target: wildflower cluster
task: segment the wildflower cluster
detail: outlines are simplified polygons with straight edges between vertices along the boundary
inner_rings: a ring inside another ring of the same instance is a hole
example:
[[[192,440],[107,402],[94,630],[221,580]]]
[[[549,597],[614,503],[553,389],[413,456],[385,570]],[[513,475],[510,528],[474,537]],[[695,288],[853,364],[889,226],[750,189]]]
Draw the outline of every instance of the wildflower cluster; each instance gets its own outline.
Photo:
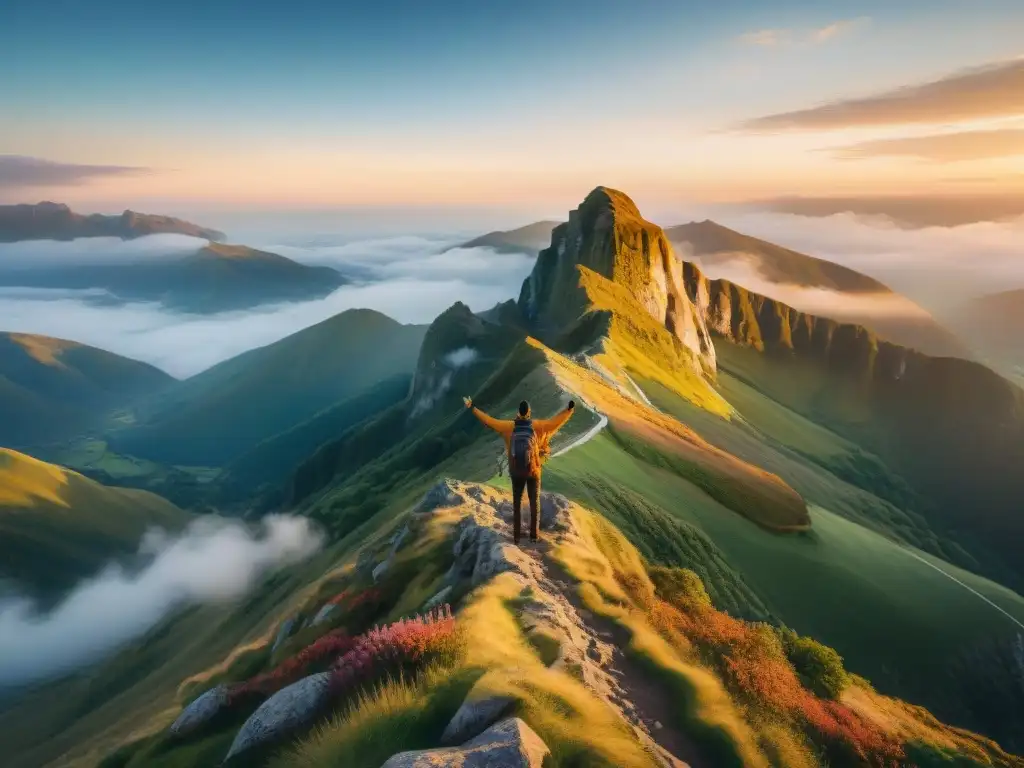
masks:
[[[656,628],[671,641],[683,638],[697,648],[705,662],[718,670],[730,691],[746,705],[771,715],[802,724],[812,739],[831,753],[852,756],[859,764],[885,766],[898,764],[903,755],[902,745],[877,725],[867,721],[842,703],[820,697],[804,685],[789,659],[779,634],[769,625],[741,621],[700,602],[688,600],[677,606],[660,599],[656,599],[644,607]]]
[[[282,662],[275,668],[234,686],[228,692],[229,702],[234,703],[251,700],[261,700],[307,675],[352,648],[356,641],[343,630],[335,630],[324,635],[298,653]]]
[[[422,616],[401,620],[385,627],[376,627],[358,638],[351,649],[335,661],[332,667],[332,686],[340,693],[355,684],[412,666],[421,664],[428,659],[452,650],[457,642],[455,620],[449,605],[444,605]]]

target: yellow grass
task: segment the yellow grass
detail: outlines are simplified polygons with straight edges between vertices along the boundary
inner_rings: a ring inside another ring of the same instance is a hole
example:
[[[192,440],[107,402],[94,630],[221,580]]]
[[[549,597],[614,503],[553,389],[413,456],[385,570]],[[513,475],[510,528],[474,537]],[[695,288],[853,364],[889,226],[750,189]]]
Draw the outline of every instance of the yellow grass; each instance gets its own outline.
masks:
[[[57,367],[64,367],[58,358],[63,351],[80,345],[73,342],[42,336],[12,333],[8,335],[12,341],[22,346],[28,355],[41,364]]]
[[[656,764],[613,710],[567,673],[545,667],[522,633],[507,603],[520,595],[523,587],[512,574],[502,574],[478,591],[459,618],[468,635],[467,665],[488,670],[473,688],[472,696],[481,697],[493,694],[509,695],[519,702],[519,713],[545,741],[556,756],[577,753],[589,754],[611,765],[642,768]]]
[[[44,462],[12,450],[0,448],[0,506],[30,508],[40,501],[66,507],[70,507],[62,493],[68,486],[68,472],[61,467]]]

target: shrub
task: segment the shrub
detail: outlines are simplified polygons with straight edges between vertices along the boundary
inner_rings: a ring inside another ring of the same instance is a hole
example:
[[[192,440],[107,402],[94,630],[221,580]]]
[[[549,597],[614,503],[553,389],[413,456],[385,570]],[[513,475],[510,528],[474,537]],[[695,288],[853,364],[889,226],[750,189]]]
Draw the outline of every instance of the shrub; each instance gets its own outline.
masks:
[[[650,575],[659,595],[668,602],[681,608],[710,608],[713,603],[700,577],[692,569],[655,567],[650,570]]]
[[[339,692],[361,683],[404,672],[411,667],[419,666],[434,659],[454,655],[458,648],[455,620],[449,606],[445,605],[423,616],[400,620],[384,627],[376,627],[358,638],[352,648],[332,664],[332,686]]]
[[[833,649],[809,637],[801,637],[790,631],[784,630],[784,644],[788,658],[805,685],[819,696],[829,699],[837,699],[850,681],[849,675],[844,668],[841,656]]]

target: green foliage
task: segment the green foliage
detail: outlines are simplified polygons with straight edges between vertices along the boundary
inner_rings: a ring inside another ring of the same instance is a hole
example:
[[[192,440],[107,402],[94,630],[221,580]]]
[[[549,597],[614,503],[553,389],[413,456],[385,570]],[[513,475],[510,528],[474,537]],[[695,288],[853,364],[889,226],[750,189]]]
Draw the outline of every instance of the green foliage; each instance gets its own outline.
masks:
[[[842,658],[835,650],[809,637],[802,637],[787,629],[783,629],[781,633],[786,654],[804,685],[822,698],[837,699],[850,682],[850,678],[844,667]]]
[[[656,570],[667,573],[689,568],[716,607],[737,617],[758,620],[771,619],[771,613],[757,593],[728,562],[719,548],[698,528],[672,515],[637,492],[603,479],[599,475],[587,473],[581,484],[568,489],[554,476],[546,483],[550,489],[567,491],[571,495],[583,499],[588,507],[600,512],[624,533]]]
[[[712,606],[712,601],[700,577],[691,570],[683,568],[668,568],[655,566],[649,569],[648,573],[658,592],[661,597],[671,603],[684,606],[691,605],[699,608]]]

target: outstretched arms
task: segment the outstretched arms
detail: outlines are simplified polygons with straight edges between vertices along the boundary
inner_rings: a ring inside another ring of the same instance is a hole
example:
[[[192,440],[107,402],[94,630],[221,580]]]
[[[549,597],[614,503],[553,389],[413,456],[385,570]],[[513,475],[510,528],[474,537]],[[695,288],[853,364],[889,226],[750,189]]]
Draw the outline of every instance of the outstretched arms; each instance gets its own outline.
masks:
[[[569,419],[574,414],[575,402],[571,400],[565,410],[548,419],[538,420],[534,420],[533,424],[535,432],[544,437],[550,437],[556,433]]]
[[[503,435],[511,435],[514,426],[514,422],[510,420],[500,420],[494,418],[477,408],[473,407],[471,398],[465,397],[463,399],[467,409],[470,409],[475,416],[487,427]]]

